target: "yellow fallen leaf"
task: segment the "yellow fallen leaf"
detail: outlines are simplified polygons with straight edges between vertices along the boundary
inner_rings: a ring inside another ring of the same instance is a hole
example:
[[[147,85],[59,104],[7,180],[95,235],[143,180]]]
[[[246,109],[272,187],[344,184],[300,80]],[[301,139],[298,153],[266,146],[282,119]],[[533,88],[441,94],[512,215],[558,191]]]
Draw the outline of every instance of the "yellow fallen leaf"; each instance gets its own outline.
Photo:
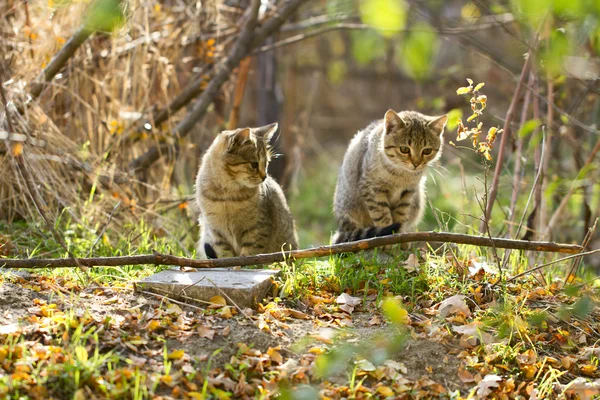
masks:
[[[214,296],[208,301],[211,303],[213,303],[208,307],[211,308],[219,308],[222,306],[228,305],[227,304],[226,299],[221,296]]]
[[[529,380],[533,379],[534,378],[537,371],[537,369],[535,365],[523,365],[521,368],[522,371],[525,378]]]
[[[283,364],[283,359],[282,355],[277,351],[281,349],[281,346],[278,346],[274,348],[269,347],[267,351],[267,354],[273,362],[277,362],[279,364]]]
[[[308,350],[309,354],[310,353],[319,355],[325,353],[325,349],[321,347],[313,347]]]
[[[204,400],[205,398],[203,394],[199,392],[187,392],[186,395],[195,400]]]
[[[596,370],[597,372],[597,367],[593,365],[588,365],[590,364],[579,367],[582,374],[590,376],[595,376]]]
[[[381,386],[376,389],[376,392],[386,397],[389,397],[394,396],[394,391],[390,388],[386,386]]]
[[[168,355],[168,358],[171,360],[178,360],[182,358],[184,356],[185,352],[183,349],[179,349],[172,352]]]
[[[146,326],[147,331],[148,330],[153,331],[159,328],[160,326],[160,322],[157,320],[150,320]]]
[[[219,313],[221,317],[228,319],[232,318],[233,316],[232,311],[230,306],[224,306]]]

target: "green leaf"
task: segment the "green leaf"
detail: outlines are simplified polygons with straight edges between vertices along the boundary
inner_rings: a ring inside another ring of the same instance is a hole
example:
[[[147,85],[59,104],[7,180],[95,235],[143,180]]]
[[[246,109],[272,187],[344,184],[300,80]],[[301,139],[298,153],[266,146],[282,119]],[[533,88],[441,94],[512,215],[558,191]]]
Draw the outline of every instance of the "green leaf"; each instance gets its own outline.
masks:
[[[365,23],[375,28],[385,36],[392,36],[404,28],[406,20],[406,6],[403,0],[365,0],[360,3],[360,8],[361,20]]]
[[[461,87],[456,91],[457,95],[459,95],[466,94],[471,92],[472,88],[470,87]]]
[[[485,82],[480,82],[482,83],[477,84],[474,90],[477,91],[479,91],[485,84]]]
[[[463,113],[462,109],[456,108],[447,112],[448,120],[447,119],[446,130],[449,131],[453,131],[457,129],[458,125],[458,120],[462,118],[463,117]]]
[[[520,19],[529,24],[530,28],[537,31],[539,25],[546,14],[548,14],[551,10],[552,2],[547,0],[512,0],[511,3],[514,14]]]
[[[88,358],[88,353],[84,346],[77,346],[75,349],[75,353],[76,357],[79,361],[83,363],[87,362]]]
[[[547,71],[551,76],[555,78],[563,72],[563,59],[570,53],[571,45],[566,36],[562,31],[556,30],[551,34],[548,45],[545,48],[542,53],[541,62],[541,67]]]
[[[123,6],[121,0],[99,0],[94,5],[86,17],[86,27],[94,31],[111,32],[121,26],[125,20]]]
[[[374,60],[385,56],[385,43],[381,35],[374,31],[351,31],[352,47],[352,53],[357,62],[362,65],[368,64]]]
[[[435,57],[439,48],[439,39],[437,33],[427,24],[422,22],[416,24],[402,44],[402,50],[397,53],[397,62],[404,65],[409,75],[418,80],[422,80],[430,76],[434,66]]]
[[[578,317],[583,318],[587,316],[591,313],[594,308],[595,304],[588,296],[584,296],[572,305],[573,314]]]
[[[541,121],[536,119],[532,119],[525,122],[519,131],[518,134],[519,137],[522,138],[526,137],[531,134],[534,130],[538,128],[541,123]]]

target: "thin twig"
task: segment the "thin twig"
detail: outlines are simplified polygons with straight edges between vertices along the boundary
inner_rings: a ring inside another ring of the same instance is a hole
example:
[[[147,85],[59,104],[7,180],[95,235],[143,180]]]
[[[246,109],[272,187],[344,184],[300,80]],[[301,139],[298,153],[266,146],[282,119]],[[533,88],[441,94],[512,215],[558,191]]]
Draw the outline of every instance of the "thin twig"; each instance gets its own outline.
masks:
[[[597,143],[588,157],[585,163],[579,171],[575,180],[571,184],[569,190],[563,198],[561,202],[551,217],[546,228],[544,233],[544,237],[550,237],[552,229],[560,217],[566,206],[569,200],[577,187],[576,182],[583,177],[591,164],[594,160],[596,156],[600,151],[600,139],[599,137]]]
[[[75,267],[79,263],[84,266],[117,266],[145,264],[150,265],[169,265],[198,268],[215,268],[254,265],[262,265],[280,262],[288,260],[324,257],[345,253],[354,253],[378,247],[395,244],[421,241],[428,242],[441,242],[476,245],[475,246],[505,248],[574,254],[580,253],[582,249],[580,245],[543,242],[525,241],[501,238],[493,238],[456,233],[436,232],[409,232],[368,239],[352,242],[307,249],[240,257],[203,260],[193,259],[157,253],[153,254],[126,256],[68,259],[1,259],[0,267],[11,268],[64,268]]]
[[[247,319],[254,324],[256,324],[256,321],[252,320],[231,298],[231,297],[227,295],[224,291],[215,284],[210,278],[206,277],[207,280],[225,297],[234,305],[240,314],[241,314]]]
[[[483,231],[485,222],[490,220],[492,211],[497,195],[499,182],[503,164],[504,156],[507,146],[507,139],[510,134],[511,136],[511,122],[519,99],[521,94],[523,84],[529,71],[531,59],[530,52],[523,66],[519,80],[507,112],[502,134],[495,168],[494,175],[484,214],[485,221],[481,223]]]
[[[576,274],[583,257],[579,257],[574,259],[572,264],[565,278],[563,283],[563,287],[568,283],[572,282]],[[598,219],[596,219],[594,224],[588,231],[582,242],[582,248],[585,250],[592,238],[597,226]]]
[[[597,249],[586,252],[583,252],[558,259],[529,269],[512,277],[507,280],[507,283],[513,281],[518,278],[548,266],[570,259],[597,253],[600,252],[600,249]]]
[[[539,180],[542,172],[542,165],[540,164],[531,190],[520,221],[516,232],[514,237],[518,237],[521,229],[531,201],[534,194],[538,185]],[[543,126],[541,131],[543,131],[542,135],[541,156],[539,157],[543,158],[545,151],[546,146],[545,145],[545,130]]]
[[[116,211],[122,202],[120,200],[114,207],[109,216],[107,221],[104,226],[102,230],[92,245],[88,253],[88,257],[91,255],[93,250],[106,231]]]

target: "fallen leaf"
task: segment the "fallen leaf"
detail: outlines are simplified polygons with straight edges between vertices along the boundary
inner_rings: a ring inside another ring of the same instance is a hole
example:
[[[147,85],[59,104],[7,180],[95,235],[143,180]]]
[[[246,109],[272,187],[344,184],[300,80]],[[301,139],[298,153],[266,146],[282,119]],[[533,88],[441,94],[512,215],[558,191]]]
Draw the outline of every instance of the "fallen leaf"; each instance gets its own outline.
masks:
[[[167,309],[167,313],[169,314],[178,315],[183,313],[183,311],[179,305],[172,303],[168,305]]]
[[[390,388],[386,386],[379,386],[375,391],[383,396],[388,397],[394,396],[394,391]]]
[[[267,355],[270,357],[271,361],[278,363],[279,365],[283,364],[283,359],[282,355],[277,351],[281,349],[281,346],[278,346],[274,348],[269,347],[267,351]]]
[[[221,336],[225,336],[225,337],[229,335],[231,330],[231,327],[230,326],[226,326],[221,332]]]
[[[403,264],[406,271],[409,272],[413,272],[419,267],[419,263],[415,255],[416,254],[410,254],[407,259]]]
[[[498,387],[502,379],[500,376],[492,374],[486,376],[477,384],[477,395],[481,398],[485,398],[494,391],[494,389]]]
[[[233,309],[229,306],[224,306],[221,310],[219,314],[224,318],[229,319],[233,317],[232,310]]]
[[[309,354],[310,353],[319,355],[325,353],[326,349],[325,349],[321,347],[313,347],[308,350]]]
[[[168,359],[173,360],[178,360],[182,358],[184,356],[185,352],[183,349],[179,349],[172,352],[168,355]]]
[[[455,295],[441,302],[438,309],[441,316],[445,318],[452,314],[463,313],[468,318],[471,314],[470,310],[465,301],[466,295]]]
[[[336,298],[336,303],[339,304],[345,304],[353,307],[358,305],[362,303],[362,302],[361,298],[351,296],[346,293],[343,293]]]
[[[214,336],[216,331],[205,326],[201,326],[197,328],[200,337],[206,338],[210,340],[213,340]]]
[[[596,379],[596,380],[592,382],[588,382],[585,378],[579,377],[569,383],[565,385],[560,385],[566,394],[573,395],[577,395],[579,399],[584,400],[590,400],[594,396],[600,394],[600,379]]]
[[[587,364],[579,367],[582,374],[589,376],[594,376],[596,375],[597,367],[593,365]]]
[[[375,371],[376,367],[369,361],[365,359],[364,359],[357,362],[356,363],[357,367],[361,370],[366,372]]]
[[[310,319],[310,317],[309,315],[299,311],[291,309],[288,309],[289,312],[292,317],[298,319]]]
[[[466,368],[460,367],[458,370],[458,375],[461,381],[465,383],[470,383],[475,381],[474,375],[467,370]]]
[[[339,307],[339,309],[347,313],[348,314],[352,314],[354,310],[354,307],[350,305],[346,304],[341,304]]]
[[[219,308],[227,305],[227,303],[224,297],[220,296],[214,296],[210,298],[209,302],[212,303],[207,307],[212,309],[216,308]]]

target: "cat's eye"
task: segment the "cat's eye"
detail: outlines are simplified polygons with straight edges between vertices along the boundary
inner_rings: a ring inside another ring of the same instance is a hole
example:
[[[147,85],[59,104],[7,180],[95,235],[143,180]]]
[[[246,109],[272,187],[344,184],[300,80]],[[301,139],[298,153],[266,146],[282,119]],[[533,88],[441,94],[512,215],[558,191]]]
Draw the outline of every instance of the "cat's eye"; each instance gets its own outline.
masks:
[[[251,162],[250,165],[252,168],[256,170],[257,168],[258,170],[258,164],[259,166],[258,162]]]
[[[410,148],[406,146],[400,146],[400,152],[404,154],[409,154],[410,152]]]
[[[432,153],[432,149],[430,148],[425,148],[427,149],[423,149],[422,153],[425,155],[430,155]]]

